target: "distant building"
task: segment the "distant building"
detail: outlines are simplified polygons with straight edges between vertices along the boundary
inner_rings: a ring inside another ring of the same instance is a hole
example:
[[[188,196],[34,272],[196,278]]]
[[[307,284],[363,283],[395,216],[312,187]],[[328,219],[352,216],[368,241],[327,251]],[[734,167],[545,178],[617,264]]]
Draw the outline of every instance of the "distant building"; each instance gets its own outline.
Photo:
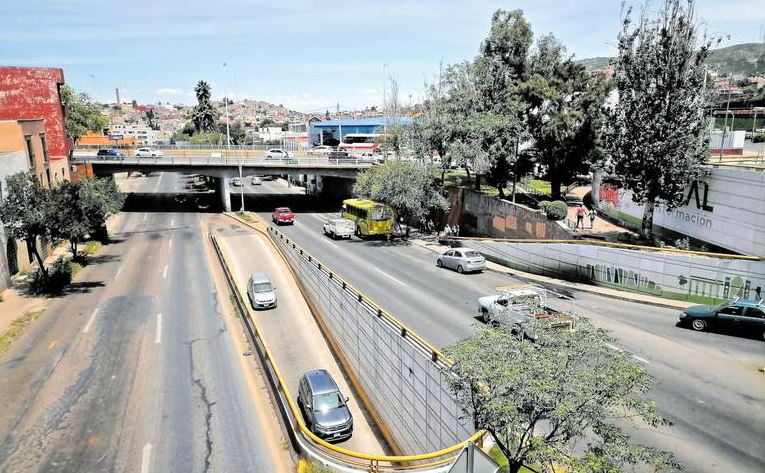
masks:
[[[112,139],[115,135],[104,135],[100,133],[87,133],[78,140],[78,146],[97,146],[106,148],[112,146],[136,146],[136,140],[134,136],[130,136],[117,139]]]
[[[148,126],[143,124],[116,124],[111,126],[109,130],[111,135],[116,136],[121,136],[125,138],[134,138],[137,145],[154,145],[158,142],[162,142],[166,141],[165,134],[154,130]]]
[[[332,120],[309,122],[308,127],[308,141],[311,146],[325,145],[336,146],[343,142],[344,138],[349,134],[386,134],[388,126],[395,124],[407,124],[411,123],[411,119],[406,117],[380,117],[378,118],[352,119],[346,120]]]
[[[64,83],[64,74],[62,68],[26,67],[0,66],[0,120],[44,120],[44,137],[49,155],[49,168],[53,176],[60,176],[68,180],[69,172],[69,155],[73,145],[66,135],[64,109],[61,101],[60,88]]]

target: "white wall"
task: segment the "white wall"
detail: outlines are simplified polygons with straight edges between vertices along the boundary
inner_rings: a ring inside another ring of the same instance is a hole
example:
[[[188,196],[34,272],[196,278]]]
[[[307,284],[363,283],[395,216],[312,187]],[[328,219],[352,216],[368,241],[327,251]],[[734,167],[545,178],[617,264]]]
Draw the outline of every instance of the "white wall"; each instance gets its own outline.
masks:
[[[691,194],[689,203],[671,211],[662,206],[657,207],[654,218],[654,224],[741,254],[760,256],[765,256],[765,172],[747,169],[721,166],[710,168],[710,174],[698,181],[695,190],[689,186],[686,190],[686,197]],[[643,213],[643,206],[632,202],[632,192],[620,189],[617,196],[613,191],[605,190],[601,186],[600,199],[606,213],[614,209],[640,219]],[[609,209],[605,202],[615,200],[617,205]],[[698,190],[699,206],[696,200],[696,189]]]

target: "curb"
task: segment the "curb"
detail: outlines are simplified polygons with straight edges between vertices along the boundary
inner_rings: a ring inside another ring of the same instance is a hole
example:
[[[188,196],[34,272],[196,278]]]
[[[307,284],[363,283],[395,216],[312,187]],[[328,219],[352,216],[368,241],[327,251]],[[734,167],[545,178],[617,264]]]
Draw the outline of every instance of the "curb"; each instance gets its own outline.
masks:
[[[487,266],[486,270],[499,274],[509,275],[525,282],[531,282],[539,284],[546,284],[551,286],[584,292],[623,301],[637,303],[670,309],[682,311],[684,308],[668,303],[664,303],[660,301],[650,301],[625,295],[604,293],[596,289],[597,286],[590,287],[585,285],[577,286],[572,286],[569,282],[560,280],[549,280],[541,281],[533,277],[530,277],[515,273],[509,268],[505,269],[507,270],[494,268]],[[416,244],[438,254],[438,250],[425,244],[419,243],[423,240],[418,240]]]

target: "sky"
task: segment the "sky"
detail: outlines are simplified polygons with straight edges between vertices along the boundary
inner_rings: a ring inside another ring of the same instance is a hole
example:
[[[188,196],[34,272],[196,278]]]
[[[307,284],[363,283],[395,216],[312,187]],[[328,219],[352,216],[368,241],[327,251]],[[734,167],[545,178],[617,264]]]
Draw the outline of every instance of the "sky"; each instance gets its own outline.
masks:
[[[622,0],[518,0],[514,1],[454,0],[322,0],[261,1],[257,0],[126,0],[120,1],[64,0],[0,0],[0,65],[51,66],[64,68],[67,83],[100,101],[114,102],[114,88],[119,88],[122,101],[135,99],[140,103],[194,103],[193,86],[201,79],[212,84],[214,98],[256,98],[304,112],[322,112],[327,109],[357,109],[382,104],[385,77],[393,77],[398,84],[400,101],[404,104],[421,100],[425,83],[436,79],[440,66],[473,58],[489,29],[491,14],[497,9],[522,9],[536,36],[553,33],[576,58],[613,55],[622,9]],[[703,28],[712,35],[726,37],[721,46],[759,41],[765,27],[765,0],[697,0],[698,16]],[[625,0],[639,12],[646,0]],[[660,0],[648,0],[649,8],[655,8]]]

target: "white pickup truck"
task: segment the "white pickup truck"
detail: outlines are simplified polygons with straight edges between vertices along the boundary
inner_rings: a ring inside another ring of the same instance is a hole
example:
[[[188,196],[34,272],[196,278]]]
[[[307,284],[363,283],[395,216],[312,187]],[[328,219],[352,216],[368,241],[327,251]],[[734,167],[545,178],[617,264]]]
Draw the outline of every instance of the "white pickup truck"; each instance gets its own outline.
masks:
[[[351,220],[343,218],[330,218],[332,219],[327,219],[323,225],[323,232],[334,239],[341,238],[346,238],[350,239],[355,232],[355,223]]]
[[[481,319],[486,323],[505,323],[512,324],[516,333],[534,340],[533,334],[529,333],[526,326],[535,319],[550,319],[554,328],[571,330],[573,326],[573,319],[558,312],[547,305],[547,299],[546,290],[540,286],[528,285],[516,285],[497,288],[500,293],[495,295],[485,296],[478,299],[478,309]]]

